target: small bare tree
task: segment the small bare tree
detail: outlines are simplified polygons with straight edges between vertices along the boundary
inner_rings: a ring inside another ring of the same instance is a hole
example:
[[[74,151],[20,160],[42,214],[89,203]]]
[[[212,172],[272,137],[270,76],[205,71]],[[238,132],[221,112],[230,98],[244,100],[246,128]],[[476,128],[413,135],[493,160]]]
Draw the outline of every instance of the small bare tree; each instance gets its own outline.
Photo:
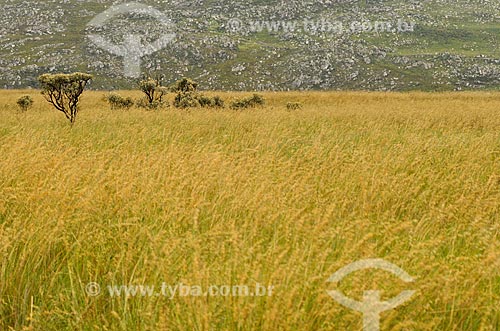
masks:
[[[39,77],[39,81],[42,89],[42,93],[48,102],[52,104],[56,109],[64,113],[66,117],[72,124],[76,121],[79,99],[89,81],[93,78],[89,74],[77,72],[79,73],[65,74],[44,74]]]

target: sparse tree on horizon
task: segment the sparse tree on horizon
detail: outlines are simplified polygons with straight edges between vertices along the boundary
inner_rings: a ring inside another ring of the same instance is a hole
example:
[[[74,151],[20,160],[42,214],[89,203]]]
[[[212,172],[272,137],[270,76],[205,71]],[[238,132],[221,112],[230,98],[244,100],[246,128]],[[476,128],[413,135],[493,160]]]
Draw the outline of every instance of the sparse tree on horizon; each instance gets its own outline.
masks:
[[[42,94],[46,99],[50,103],[58,110],[62,112],[73,126],[77,116],[79,99],[89,81],[93,78],[92,75],[78,72],[77,73],[67,74],[45,74],[40,76],[39,80],[42,90]]]

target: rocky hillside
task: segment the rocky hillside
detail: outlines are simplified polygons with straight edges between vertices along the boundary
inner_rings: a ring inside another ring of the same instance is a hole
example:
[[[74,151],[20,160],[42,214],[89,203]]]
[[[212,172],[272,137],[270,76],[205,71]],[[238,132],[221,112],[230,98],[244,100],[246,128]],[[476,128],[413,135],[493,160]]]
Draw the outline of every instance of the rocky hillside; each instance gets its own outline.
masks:
[[[96,89],[130,88],[137,79],[125,76],[123,58],[117,49],[110,50],[96,44],[89,36],[94,34],[114,45],[126,45],[137,50],[120,50],[142,58],[140,72],[162,72],[172,81],[182,76],[194,77],[206,89],[255,90],[322,89],[431,90],[500,89],[500,0],[393,0],[274,0],[258,1],[174,0],[170,1],[146,0],[138,2],[151,6],[151,11],[137,12],[114,11],[97,27],[89,23],[105,10],[118,7],[127,1],[85,0],[51,0],[45,1],[1,0],[0,24],[0,88],[37,87],[36,76],[46,72],[86,71],[96,75],[92,87]],[[148,50],[148,46],[169,33],[176,37],[168,44]],[[161,18],[155,17],[150,13],[161,13]],[[155,50],[151,55],[143,55]]]

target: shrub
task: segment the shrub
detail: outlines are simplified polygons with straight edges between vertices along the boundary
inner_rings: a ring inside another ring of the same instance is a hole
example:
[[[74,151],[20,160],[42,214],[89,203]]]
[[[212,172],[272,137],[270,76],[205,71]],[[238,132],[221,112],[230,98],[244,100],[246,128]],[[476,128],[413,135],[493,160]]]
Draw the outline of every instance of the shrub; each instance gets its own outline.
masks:
[[[171,86],[171,90],[176,93],[174,101],[174,106],[178,108],[191,108],[200,106],[199,97],[197,91],[198,83],[188,78],[183,78],[178,81]]]
[[[56,109],[63,112],[72,125],[76,120],[77,114],[79,109],[78,105],[80,97],[89,81],[93,78],[90,74],[76,72],[72,74],[44,74],[39,77],[39,82],[42,89],[42,93],[48,102],[52,104]]]
[[[174,106],[178,108],[192,108],[197,107],[200,105],[197,94],[193,92],[178,92],[174,100]]]
[[[210,107],[213,108],[217,107],[220,108],[224,107],[224,102],[221,97],[217,96],[212,98],[199,93],[197,90],[198,86],[198,83],[188,78],[182,78],[170,87],[171,91],[176,93],[174,101],[174,106],[178,108]]]
[[[151,102],[146,98],[142,98],[138,100],[135,103],[137,107],[149,110],[156,110],[162,108],[166,108],[170,107],[169,103],[167,100],[163,100],[159,101],[155,100]]]
[[[263,96],[262,95],[254,94],[250,99],[249,97],[249,101],[252,106],[262,106],[265,104],[265,100]]]
[[[139,83],[139,87],[141,91],[145,94],[145,98],[138,101],[137,105],[142,108],[155,109],[162,107],[168,106],[168,102],[164,101],[163,99],[166,95],[168,91],[168,88],[163,86],[162,85],[163,76],[160,75],[155,78],[148,77],[143,79]]]
[[[214,96],[213,98],[203,95],[199,95],[198,98],[199,105],[202,107],[219,108],[224,108],[225,103],[224,102],[222,98],[218,96]]]
[[[202,107],[213,107],[215,104],[214,99],[203,95],[200,95],[198,98],[199,105]]]
[[[106,101],[110,104],[112,110],[121,109],[127,109],[131,108],[134,104],[134,101],[129,97],[125,98],[118,94],[114,93],[109,94],[105,96]]]
[[[290,110],[298,110],[303,108],[303,105],[299,102],[288,102],[287,105],[287,109]]]
[[[178,108],[193,108],[197,107],[222,108],[224,107],[224,103],[223,99],[218,96],[212,98],[204,95],[193,92],[178,92],[175,98],[174,102],[174,106]]]
[[[170,87],[172,92],[177,92],[175,93],[182,92],[186,93],[191,92],[196,92],[198,87],[198,83],[188,78],[182,78]]]
[[[236,100],[231,103],[231,108],[234,109],[239,109],[254,108],[257,106],[262,106],[265,104],[265,100],[263,96],[256,94],[253,95],[253,96],[241,99]]]
[[[224,108],[225,107],[225,103],[223,99],[219,96],[214,96],[213,100],[214,102],[214,107],[220,108]]]
[[[224,103],[222,99],[218,96],[211,98],[203,95],[197,92],[198,83],[188,78],[183,78],[171,86],[171,90],[177,93],[174,102],[174,106],[178,108],[210,107],[224,107]]]
[[[32,106],[34,102],[31,96],[26,95],[21,97],[17,100],[17,105],[19,106],[20,110],[25,112],[26,111]]]

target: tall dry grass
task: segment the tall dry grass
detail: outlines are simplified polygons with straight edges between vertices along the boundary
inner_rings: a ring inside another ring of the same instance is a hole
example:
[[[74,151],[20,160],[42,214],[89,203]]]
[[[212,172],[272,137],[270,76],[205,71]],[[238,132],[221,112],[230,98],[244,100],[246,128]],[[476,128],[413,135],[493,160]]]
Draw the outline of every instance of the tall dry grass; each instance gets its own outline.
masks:
[[[402,94],[364,93],[265,93],[269,105],[262,109],[239,111],[221,110],[111,111],[101,99],[103,92],[85,92],[78,120],[72,130],[63,115],[50,108],[34,90],[35,107],[27,113],[16,112],[15,100],[28,91],[0,91],[0,330],[362,330],[361,314],[345,308],[329,297],[326,291],[339,288],[350,297],[361,299],[363,290],[382,289],[386,299],[407,288],[418,291],[408,303],[382,314],[381,330],[500,330],[500,95],[492,93]],[[188,297],[112,298],[106,294],[89,298],[84,286],[91,281],[101,284],[200,284],[263,284],[276,286],[272,297]],[[358,272],[337,285],[326,282],[330,275],[347,264],[363,258],[383,258],[398,265],[416,279],[409,285],[383,271]],[[284,107],[289,100],[303,103],[305,109],[291,112]],[[221,93],[227,100],[241,95],[236,93]]]

